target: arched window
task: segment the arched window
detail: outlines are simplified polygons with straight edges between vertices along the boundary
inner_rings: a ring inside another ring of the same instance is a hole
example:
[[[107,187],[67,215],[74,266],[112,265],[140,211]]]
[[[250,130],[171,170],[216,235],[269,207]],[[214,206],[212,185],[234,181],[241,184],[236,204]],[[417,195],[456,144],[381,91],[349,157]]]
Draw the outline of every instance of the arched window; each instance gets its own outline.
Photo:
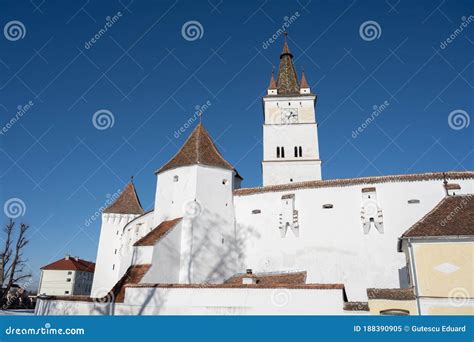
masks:
[[[298,149],[296,145],[294,148],[294,157],[298,157]]]
[[[280,147],[277,147],[276,150],[277,158],[280,158]]]
[[[299,146],[299,157],[302,157],[302,148],[303,147]]]
[[[281,158],[285,158],[285,154],[284,147],[281,147]]]

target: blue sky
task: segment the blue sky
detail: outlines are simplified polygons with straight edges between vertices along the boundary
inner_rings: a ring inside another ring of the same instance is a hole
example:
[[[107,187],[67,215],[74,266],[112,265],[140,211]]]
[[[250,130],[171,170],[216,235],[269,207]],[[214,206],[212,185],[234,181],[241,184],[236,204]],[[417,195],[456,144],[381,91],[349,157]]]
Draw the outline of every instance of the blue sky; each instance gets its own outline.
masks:
[[[473,112],[474,28],[472,1],[272,1],[42,1],[0,0],[0,13],[2,32],[0,36],[0,126],[0,198],[2,206],[11,198],[19,198],[26,206],[18,220],[31,224],[31,243],[26,253],[32,271],[68,253],[95,261],[100,225],[99,219],[86,226],[85,221],[134,175],[136,186],[145,209],[152,209],[156,183],[154,172],[176,152],[191,130],[176,138],[174,133],[193,116],[196,107],[209,103],[202,120],[227,160],[234,164],[244,178],[244,187],[261,185],[262,133],[262,97],[267,87],[272,68],[277,67],[282,46],[282,36],[274,43],[265,44],[289,18],[289,43],[299,74],[303,66],[313,91],[318,95],[316,114],[319,125],[319,139],[324,179],[422,172],[473,169],[473,124],[468,125]],[[113,126],[100,130],[93,125],[94,112],[107,110],[113,118]],[[390,105],[354,139],[353,132],[386,100]],[[198,21],[199,36],[184,38],[181,27],[190,21]],[[10,126],[6,124],[30,101],[34,104]],[[364,23],[375,28],[375,37],[360,29]],[[101,33],[109,18],[115,16],[113,24]]]

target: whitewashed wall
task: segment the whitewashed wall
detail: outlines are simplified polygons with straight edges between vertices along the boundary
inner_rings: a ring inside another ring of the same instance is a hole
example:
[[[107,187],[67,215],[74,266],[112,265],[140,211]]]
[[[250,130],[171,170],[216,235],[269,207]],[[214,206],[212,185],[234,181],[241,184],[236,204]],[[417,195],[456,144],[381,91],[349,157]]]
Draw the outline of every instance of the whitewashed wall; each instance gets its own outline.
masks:
[[[402,234],[429,211],[446,195],[442,181],[418,181],[374,184],[368,185],[376,187],[378,204],[383,209],[384,233],[380,234],[373,226],[368,234],[364,235],[361,221],[362,189],[364,185],[293,190],[249,195],[235,196],[235,201],[238,236],[246,240],[239,272],[251,267],[255,272],[308,271],[307,283],[344,283],[350,301],[367,300],[366,287],[396,288],[400,286],[399,269],[404,268],[406,262],[403,253],[397,253],[397,241]],[[295,208],[298,212],[299,222],[299,237],[294,236],[289,229],[285,238],[280,237],[279,227],[279,216],[281,209],[281,195],[295,193]],[[458,193],[473,193],[473,180],[455,180],[463,189]],[[409,199],[420,199],[420,204],[407,204]],[[322,204],[333,204],[333,209],[323,209]],[[262,214],[251,214],[254,209],[260,209]]]
[[[39,299],[36,308],[37,315],[151,315],[332,315],[355,314],[365,314],[367,313],[349,312],[343,312],[343,291],[339,289],[322,290],[318,289],[261,289],[239,288],[173,288],[127,288],[124,303],[103,304],[91,302],[45,300]]]

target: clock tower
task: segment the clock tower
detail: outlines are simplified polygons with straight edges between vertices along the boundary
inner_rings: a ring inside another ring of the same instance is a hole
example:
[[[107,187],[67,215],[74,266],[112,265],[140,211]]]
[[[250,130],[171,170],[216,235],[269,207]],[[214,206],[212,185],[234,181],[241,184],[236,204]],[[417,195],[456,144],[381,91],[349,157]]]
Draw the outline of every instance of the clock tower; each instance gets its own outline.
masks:
[[[321,162],[319,154],[318,135],[315,111],[316,97],[312,92],[303,72],[299,82],[293,62],[293,56],[289,50],[285,33],[283,50],[281,54],[277,80],[276,81],[273,72],[267,92],[263,99],[264,120],[263,129],[263,156],[262,169],[264,186],[315,180],[321,180]]]

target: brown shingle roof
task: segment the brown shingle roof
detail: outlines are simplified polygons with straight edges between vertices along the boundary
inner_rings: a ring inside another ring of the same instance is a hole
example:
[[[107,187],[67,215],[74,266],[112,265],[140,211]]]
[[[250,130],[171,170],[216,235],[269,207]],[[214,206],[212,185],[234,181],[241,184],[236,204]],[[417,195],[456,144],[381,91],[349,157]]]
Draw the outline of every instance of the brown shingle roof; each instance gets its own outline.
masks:
[[[56,261],[40,268],[43,270],[74,270],[88,272],[94,272],[95,267],[95,263],[81,259],[68,256],[62,259]]]
[[[417,237],[455,236],[469,236],[474,235],[474,195],[465,195],[447,196],[441,201],[429,212],[402,235],[402,238]]]
[[[136,242],[135,242],[134,246],[152,246],[160,239],[166,234],[180,222],[182,218],[181,217],[175,219],[161,222],[159,225],[146,235],[140,239]]]
[[[348,311],[369,311],[369,309],[368,302],[357,302],[353,301],[351,302],[345,302],[343,308],[343,310]]]
[[[141,205],[133,183],[134,182],[129,182],[126,186],[120,195],[117,200],[104,210],[103,213],[129,214],[133,214],[140,215],[144,213],[144,211]]]
[[[451,180],[458,179],[474,179],[474,171],[452,171],[450,172],[439,172],[401,175],[378,176],[342,179],[324,180],[319,180],[293,183],[260,187],[252,188],[243,188],[234,190],[234,194],[238,196],[249,195],[259,193],[284,191],[300,189],[315,188],[338,187],[372,184],[395,182],[421,181],[436,180],[444,180],[444,177]]]
[[[133,265],[128,268],[126,272],[123,276],[114,286],[107,296],[113,298],[115,302],[119,302],[120,303],[124,301],[125,293],[125,286],[132,284],[138,284],[150,267],[150,264],[144,264],[140,265]]]
[[[271,90],[277,89],[277,85],[274,77],[274,71],[272,71],[271,79],[269,84],[268,89]]]
[[[265,285],[255,284],[209,284],[205,283],[197,284],[167,284],[163,283],[155,284],[139,283],[141,284],[130,284],[126,287],[131,287],[138,288],[136,287],[149,288],[250,288],[261,289],[276,288],[299,289],[322,289],[320,290],[337,289],[344,290],[344,284],[319,284],[315,283],[305,284],[269,284]]]
[[[302,75],[300,84],[300,88],[310,88],[310,87],[306,79],[304,71],[302,71]]]
[[[293,56],[289,50],[287,42],[287,35],[285,31],[285,35],[284,41],[283,50],[280,56],[280,62],[277,83],[278,95],[300,95],[300,88],[297,76],[293,62]]]
[[[181,148],[166,164],[159,169],[156,173],[161,173],[161,172],[179,167],[199,164],[204,165],[218,167],[226,169],[233,170],[238,174],[234,167],[224,159],[218,150],[209,134],[202,124],[203,123],[199,123],[190,135]]]
[[[301,285],[306,283],[306,272],[295,272],[291,273],[274,273],[248,274],[239,274],[234,276],[230,278],[223,283],[228,284],[242,284],[243,278],[251,277],[255,279],[257,284],[261,286],[287,285]]]
[[[413,300],[417,298],[414,293],[413,288],[398,289],[370,288],[366,290],[369,299],[378,299],[401,300]]]

